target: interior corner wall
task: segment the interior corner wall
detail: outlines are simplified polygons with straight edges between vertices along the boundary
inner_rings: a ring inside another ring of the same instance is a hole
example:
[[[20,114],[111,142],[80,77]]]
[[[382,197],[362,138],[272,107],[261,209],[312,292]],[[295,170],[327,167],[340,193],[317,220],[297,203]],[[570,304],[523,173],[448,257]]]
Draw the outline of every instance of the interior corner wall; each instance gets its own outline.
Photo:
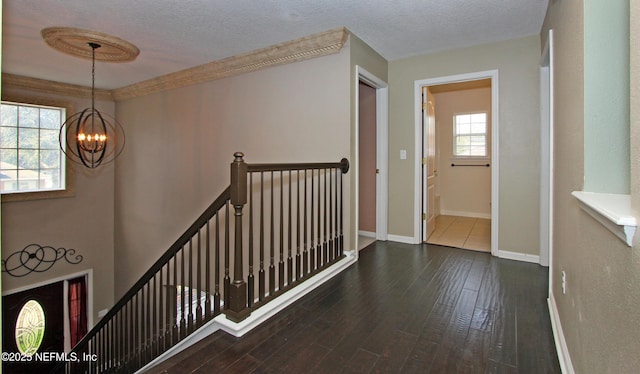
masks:
[[[75,249],[77,255],[83,256],[79,264],[70,264],[65,261],[58,261],[47,271],[40,273],[34,273],[18,278],[2,273],[2,292],[25,288],[54,279],[93,269],[93,322],[98,321],[98,311],[111,307],[114,302],[114,241],[113,237],[114,219],[114,165],[110,164],[97,169],[91,170],[74,165],[75,173],[75,195],[71,197],[24,201],[2,202],[2,258],[6,259],[11,253],[16,252],[33,243],[58,248]],[[76,111],[90,106],[90,99],[45,95],[39,93],[5,87],[2,93],[25,97],[43,97],[63,101],[72,102]],[[96,101],[96,108],[105,113],[113,116],[115,109],[114,102]]]
[[[375,76],[382,81],[388,83],[388,62],[377,52],[351,32],[347,43],[350,54],[350,76],[351,98],[350,96],[351,109],[350,124],[351,122],[350,143],[351,153],[350,157],[352,174],[351,175],[351,196],[358,196],[356,177],[359,173],[358,166],[358,148],[357,144],[358,136],[357,110],[358,108],[357,95],[359,84],[359,78],[356,72],[356,66],[359,66]],[[355,197],[350,206],[350,216],[355,218],[358,214],[358,210]],[[357,235],[352,235],[351,248],[356,248]],[[352,234],[356,234],[357,227]]]
[[[115,233],[116,255],[116,295],[122,295],[169,247],[229,184],[229,166],[236,151],[244,151],[246,163],[336,162],[345,156],[351,160],[350,137],[350,90],[349,51],[347,47],[336,54],[285,65],[118,102],[116,108],[117,117],[127,125],[127,146],[116,165]],[[351,176],[344,179],[345,206],[350,206]],[[351,221],[352,215],[345,217],[346,243],[351,243]]]
[[[585,59],[583,38],[588,35],[584,21],[584,1],[556,1],[550,3],[541,33],[545,38],[549,29],[554,29],[554,129],[554,169],[553,238],[551,298],[555,301],[557,316],[563,331],[561,338],[565,341],[573,368],[576,373],[633,373],[640,365],[638,350],[640,295],[640,247],[637,236],[632,248],[628,246],[581,209],[570,193],[583,188],[585,153],[584,141],[585,123]],[[632,199],[638,212],[638,188],[636,184],[632,188]],[[563,294],[560,280],[563,270],[566,276],[566,293]],[[634,137],[631,146],[637,158],[638,139]],[[636,77],[632,84],[640,85]],[[638,5],[635,1],[636,15]]]
[[[539,125],[539,61],[541,52],[539,35],[518,39],[397,60],[389,63],[390,99],[389,124],[389,234],[414,238],[414,204],[421,204],[414,201],[415,159],[414,81],[419,80],[498,69],[499,73],[499,110],[497,114],[499,121],[499,250],[535,255],[539,254],[539,160],[540,156]],[[407,160],[399,159],[400,150],[407,150]]]

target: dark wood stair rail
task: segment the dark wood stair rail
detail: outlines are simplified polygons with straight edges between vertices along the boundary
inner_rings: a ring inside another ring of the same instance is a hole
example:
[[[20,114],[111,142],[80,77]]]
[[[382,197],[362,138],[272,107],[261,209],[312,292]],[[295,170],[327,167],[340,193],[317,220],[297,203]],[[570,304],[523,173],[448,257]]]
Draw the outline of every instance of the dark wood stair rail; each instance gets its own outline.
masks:
[[[72,350],[77,356],[77,361],[59,363],[54,372],[79,373],[125,373],[134,372],[174,346],[220,313],[224,313],[228,319],[238,322],[248,317],[251,312],[342,258],[344,249],[342,178],[338,175],[348,173],[349,163],[347,159],[333,163],[246,164],[242,152],[236,152],[231,167],[231,184],[121,298]],[[259,239],[254,241],[254,196],[259,197]],[[265,174],[270,180],[270,209],[264,209],[265,189]],[[265,243],[265,210],[270,214],[269,254]],[[279,252],[275,253],[275,221],[279,218]],[[254,284],[255,251],[259,257],[258,285]],[[274,206],[274,189],[280,192],[279,207]],[[249,205],[249,218],[243,221],[243,207]],[[244,253],[248,254],[248,270],[245,278]],[[259,176],[260,190],[255,190],[254,175]],[[288,238],[288,254],[284,252],[285,230]],[[269,258],[268,278],[265,269],[265,258]],[[230,278],[230,264],[233,260],[233,282]],[[231,226],[234,231],[232,252],[230,233]],[[242,245],[245,234],[249,241],[248,246]],[[248,220],[248,234],[242,231]],[[275,266],[276,258],[279,270],[276,277]],[[230,204],[234,210],[231,222]],[[292,199],[296,195],[295,210]],[[280,185],[275,184],[279,174]],[[293,241],[294,225],[296,242]],[[284,221],[286,215],[288,226]]]

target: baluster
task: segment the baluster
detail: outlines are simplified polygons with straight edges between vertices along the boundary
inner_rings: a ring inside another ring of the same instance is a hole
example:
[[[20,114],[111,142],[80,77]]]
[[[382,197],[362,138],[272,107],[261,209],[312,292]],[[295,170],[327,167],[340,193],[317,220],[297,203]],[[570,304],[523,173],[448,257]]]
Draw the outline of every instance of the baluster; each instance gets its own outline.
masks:
[[[196,311],[196,317],[195,326],[199,328],[202,324],[202,299],[201,295],[202,291],[201,278],[202,277],[201,270],[201,229],[199,229],[197,235],[197,251],[196,274],[196,304],[197,302]],[[208,299],[208,294],[206,296]]]
[[[208,220],[206,224],[206,234],[205,257],[205,296],[206,294],[205,303],[205,321],[208,321],[212,318],[211,313],[212,308],[211,303],[211,292],[210,285],[211,281],[210,272],[210,220]]]
[[[180,317],[179,340],[182,340],[186,335],[187,322],[186,309],[186,304],[187,298],[185,292],[186,285],[185,280],[185,252],[186,250],[184,246],[180,249],[181,255],[181,266],[180,275],[181,279],[180,286],[180,306],[181,310]]]
[[[151,346],[151,299],[150,295],[151,293],[150,288],[150,284],[148,283],[143,287],[143,291],[146,286],[147,291],[146,296],[147,296],[146,300],[145,327],[146,327],[145,334],[145,358],[144,363],[148,362],[150,354]]]
[[[275,254],[274,231],[274,176],[272,171],[271,173],[271,193],[270,226],[270,255],[269,278],[269,296],[273,296],[275,289],[275,269],[274,258]]]
[[[284,185],[283,172],[281,169],[280,174],[280,223],[279,232],[280,236],[279,245],[279,254],[278,271],[279,289],[281,292],[284,288],[284,230],[284,193],[283,195]]]
[[[339,212],[340,220],[340,238],[339,253],[341,257],[344,252],[344,242],[343,227],[344,223],[343,208],[343,178],[341,174],[340,179],[340,214]],[[342,174],[348,173],[349,168],[349,161],[344,157],[341,161],[341,170]]]
[[[263,301],[265,294],[265,280],[264,259],[265,255],[264,240],[264,172],[261,172],[260,175],[260,229],[259,257],[260,255],[259,276],[258,297],[259,301]]]
[[[158,296],[159,300],[158,305],[159,312],[158,313],[159,320],[158,321],[158,350],[157,348],[158,355],[165,351],[164,342],[166,331],[167,331],[165,323],[166,315],[162,314],[165,310],[164,295],[164,286],[163,271],[168,265],[164,265],[158,272],[159,276],[158,287]]]
[[[214,315],[217,316],[220,312],[220,304],[221,300],[220,291],[220,268],[221,264],[220,257],[220,249],[219,226],[219,212],[217,212],[215,218],[215,276],[214,291]]]
[[[338,184],[338,180],[341,176],[337,167],[334,171],[335,175],[334,187],[335,195],[334,203],[335,203],[334,217],[334,221],[335,225],[333,234],[334,248],[336,258],[342,257],[339,255],[338,238]]]
[[[300,212],[300,170],[297,170],[296,177],[297,175],[297,181],[296,186],[297,190],[296,195],[296,212],[297,210],[296,219],[296,244],[297,242],[295,261],[295,277],[296,281],[300,279],[301,273],[301,253],[300,255],[301,248],[301,244],[300,219],[301,221]]]
[[[224,233],[225,237],[224,254],[225,258],[224,275],[223,289],[224,305],[224,309],[227,310],[230,304],[229,300],[230,278],[229,270],[230,266],[229,261],[230,252],[229,237],[229,233],[230,229],[229,224],[229,202],[227,202],[225,206],[225,224]]]
[[[187,319],[186,323],[187,329],[185,332],[185,337],[190,334],[191,331],[193,331],[193,323],[194,319],[193,312],[193,273],[193,238],[190,238],[189,241],[188,272],[188,278],[186,282],[183,286],[185,288],[188,295],[187,302]]]
[[[329,170],[325,168],[324,171],[324,215],[324,223],[323,227],[324,234],[323,247],[324,261],[323,265],[327,266],[329,262],[329,258],[328,231],[328,221],[327,202],[328,198],[327,197],[328,193],[330,197],[330,192],[328,187],[329,185],[329,179],[327,175]]]
[[[314,207],[315,203],[314,196],[314,183],[315,173],[314,169],[311,169],[311,187],[310,210],[310,215],[311,219],[310,224],[311,240],[310,245],[309,273],[312,273],[315,268],[314,264],[315,258],[315,237],[314,214]]]
[[[329,245],[330,259],[332,263],[336,258],[334,248],[335,250],[334,243],[334,222],[333,217],[334,219],[333,200],[333,183],[334,169],[330,168],[329,171],[330,180],[329,187],[329,195],[330,199],[329,204],[329,215],[328,219],[330,223],[328,241],[329,241]]]
[[[317,242],[316,257],[317,255],[316,264],[314,271],[315,271],[321,268],[322,264],[322,253],[323,249],[322,242],[322,237],[321,224],[322,220],[321,207],[322,198],[321,191],[321,180],[322,178],[321,173],[321,169],[318,169],[318,209],[317,214],[318,212],[317,219]]]
[[[307,196],[307,171],[305,168],[304,173],[304,215],[303,222],[304,242],[303,247],[302,270],[302,277],[306,277],[308,270],[308,239],[307,216],[308,218],[307,211],[308,207]]]
[[[178,301],[177,297],[178,293],[178,278],[177,274],[178,260],[178,252],[173,257],[173,283],[171,284],[169,289],[171,297],[167,299],[171,299],[171,308],[172,322],[173,326],[171,340],[171,346],[175,345],[179,341],[178,332],[179,315],[178,314]]]
[[[292,215],[291,217],[292,209],[292,174],[290,169],[289,172],[289,184],[288,195],[289,199],[288,204],[288,252],[287,265],[288,285],[290,286],[293,281],[293,271],[292,266],[293,268],[292,249]]]
[[[253,305],[255,297],[254,294],[254,276],[253,272],[254,256],[254,252],[253,237],[254,233],[253,220],[253,173],[249,173],[249,185],[248,189],[249,197],[249,254],[248,252],[249,260],[249,271],[247,279],[247,290],[248,294],[247,299],[247,304],[250,309]]]

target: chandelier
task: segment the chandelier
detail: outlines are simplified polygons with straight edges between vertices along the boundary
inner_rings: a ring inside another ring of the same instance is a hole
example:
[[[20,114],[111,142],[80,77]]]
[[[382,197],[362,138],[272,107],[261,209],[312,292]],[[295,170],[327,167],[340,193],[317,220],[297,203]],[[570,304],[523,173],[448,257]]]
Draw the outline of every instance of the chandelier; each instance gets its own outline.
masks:
[[[55,49],[69,54],[92,59],[91,106],[68,117],[61,127],[59,137],[60,148],[69,160],[88,168],[93,169],[113,161],[122,153],[125,143],[125,136],[123,128],[114,117],[99,111],[95,108],[95,63],[98,56],[100,61],[120,62],[134,60],[140,52],[136,47],[121,39],[109,35],[82,29],[55,27],[43,29],[41,33],[46,42]],[[103,53],[97,55],[97,50],[101,48],[105,49]]]

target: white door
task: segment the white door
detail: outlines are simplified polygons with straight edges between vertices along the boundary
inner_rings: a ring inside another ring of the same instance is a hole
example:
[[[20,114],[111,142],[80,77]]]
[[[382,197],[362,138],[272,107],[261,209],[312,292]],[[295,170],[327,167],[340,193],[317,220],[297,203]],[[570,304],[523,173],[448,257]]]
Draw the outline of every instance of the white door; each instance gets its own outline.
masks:
[[[436,165],[436,144],[435,115],[434,98],[426,85],[422,89],[422,94],[423,132],[424,136],[423,143],[423,186],[425,186],[425,190],[423,194],[423,241],[426,241],[435,228],[436,209],[435,208],[435,182],[437,174]]]

